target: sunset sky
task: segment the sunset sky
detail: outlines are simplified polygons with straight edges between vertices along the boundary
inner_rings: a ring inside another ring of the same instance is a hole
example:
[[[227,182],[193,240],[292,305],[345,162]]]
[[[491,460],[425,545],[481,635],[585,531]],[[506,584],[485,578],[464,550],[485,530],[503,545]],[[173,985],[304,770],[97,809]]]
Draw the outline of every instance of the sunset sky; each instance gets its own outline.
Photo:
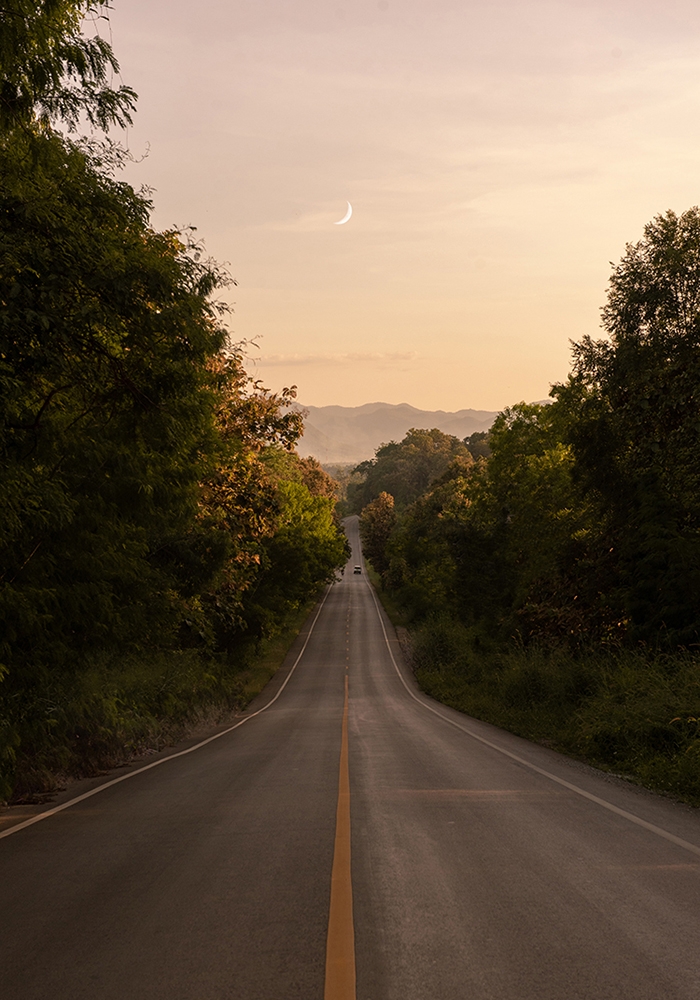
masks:
[[[561,0],[557,2],[442,0],[115,0],[108,27],[124,80],[139,93],[139,114],[125,139],[136,161],[126,171],[127,180],[154,188],[156,226],[195,225],[210,254],[226,263],[238,286],[229,290],[233,338],[258,341],[250,369],[273,389],[296,382],[302,403],[355,405],[379,400],[431,409],[499,409],[512,402],[542,399],[569,371],[570,340],[597,333],[610,267],[654,215],[670,208],[680,212],[700,201],[700,6],[689,0]],[[349,200],[355,213],[346,225],[338,226]]]

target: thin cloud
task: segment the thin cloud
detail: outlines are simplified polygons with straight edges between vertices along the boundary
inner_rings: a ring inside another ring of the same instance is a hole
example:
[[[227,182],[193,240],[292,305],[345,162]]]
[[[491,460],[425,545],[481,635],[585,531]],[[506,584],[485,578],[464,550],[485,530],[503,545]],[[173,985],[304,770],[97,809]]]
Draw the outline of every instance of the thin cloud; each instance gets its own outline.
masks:
[[[366,352],[354,352],[350,353],[288,354],[267,355],[254,360],[258,367],[289,367],[321,365],[326,366],[338,366],[352,364],[391,365],[413,361],[418,358],[418,352],[390,352],[386,353]]]

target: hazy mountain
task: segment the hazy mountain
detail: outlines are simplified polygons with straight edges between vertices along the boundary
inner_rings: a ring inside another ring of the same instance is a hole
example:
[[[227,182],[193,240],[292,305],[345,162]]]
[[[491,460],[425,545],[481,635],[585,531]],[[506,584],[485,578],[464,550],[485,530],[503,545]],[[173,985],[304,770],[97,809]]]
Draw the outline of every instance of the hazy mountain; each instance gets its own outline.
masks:
[[[319,407],[299,405],[308,413],[305,424],[305,433],[298,445],[298,452],[304,457],[312,455],[323,463],[356,463],[373,457],[378,446],[391,440],[400,441],[410,428],[439,429],[446,433],[462,438],[476,431],[488,430],[498,412],[465,409],[454,412],[421,410],[407,404],[390,404],[378,402],[355,407],[329,406]]]

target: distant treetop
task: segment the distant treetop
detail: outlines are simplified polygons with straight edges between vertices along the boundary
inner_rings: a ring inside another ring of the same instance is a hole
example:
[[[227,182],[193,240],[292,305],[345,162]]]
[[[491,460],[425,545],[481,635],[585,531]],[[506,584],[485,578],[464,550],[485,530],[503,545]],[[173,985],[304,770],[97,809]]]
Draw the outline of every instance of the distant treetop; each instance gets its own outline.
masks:
[[[361,463],[356,467],[355,472],[364,477],[360,482],[350,483],[348,487],[348,503],[352,510],[360,511],[383,492],[390,494],[394,499],[397,508],[401,509],[414,501],[424,492],[431,482],[443,474],[453,460],[458,459],[470,464],[474,459],[464,442],[435,428],[428,430],[411,428],[401,442],[390,442],[379,447],[374,459]]]

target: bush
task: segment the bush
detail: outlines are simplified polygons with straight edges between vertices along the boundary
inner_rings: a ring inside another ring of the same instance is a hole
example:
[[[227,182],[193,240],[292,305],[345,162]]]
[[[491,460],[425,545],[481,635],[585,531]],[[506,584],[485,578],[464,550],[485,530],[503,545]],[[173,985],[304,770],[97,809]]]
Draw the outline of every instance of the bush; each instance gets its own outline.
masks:
[[[573,651],[566,647],[487,646],[476,632],[445,616],[431,618],[413,632],[414,665],[419,683],[429,695],[464,712],[560,750],[696,804],[700,804],[700,664],[697,655],[686,652],[658,654],[648,649],[607,651],[595,646]]]

